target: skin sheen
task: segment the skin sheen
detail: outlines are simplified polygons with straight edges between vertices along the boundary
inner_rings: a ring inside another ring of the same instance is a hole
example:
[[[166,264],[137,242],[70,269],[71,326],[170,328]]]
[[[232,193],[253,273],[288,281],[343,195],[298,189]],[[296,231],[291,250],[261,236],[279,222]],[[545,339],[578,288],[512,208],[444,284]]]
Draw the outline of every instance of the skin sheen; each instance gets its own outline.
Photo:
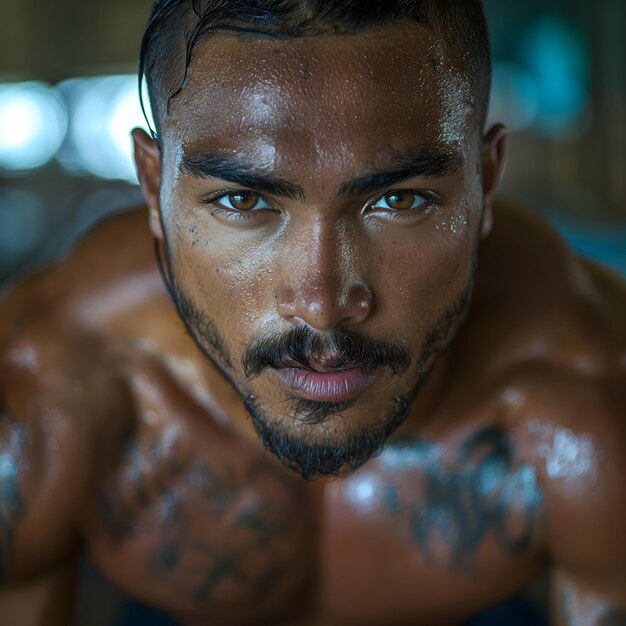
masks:
[[[262,409],[264,422],[296,439],[322,445],[341,445],[366,432],[382,430],[395,397],[411,401],[440,354],[421,359],[428,337],[471,287],[479,240],[490,232],[492,198],[504,155],[505,128],[497,125],[482,138],[468,83],[447,58],[444,46],[420,25],[404,24],[388,28],[383,41],[379,29],[349,36],[282,41],[214,34],[199,47],[183,92],[170,102],[170,113],[161,120],[160,148],[140,130],[134,133],[138,171],[151,211],[152,230],[167,257],[170,286],[192,306],[195,314],[185,319],[192,334],[240,392]],[[353,382],[359,396],[351,406],[322,424],[303,426],[286,419],[298,385],[305,396],[352,385],[347,376],[305,374],[295,380],[267,370],[249,381],[238,364],[248,344],[261,336],[281,335],[297,325],[305,325],[321,337],[340,327],[374,340],[395,342],[411,354],[411,366],[400,376],[377,370],[370,379]],[[215,157],[233,161],[231,171],[286,182],[289,189],[271,193],[214,175]],[[229,359],[207,344],[193,319],[213,320]],[[356,182],[374,174],[407,172],[414,162],[422,167],[390,184],[360,186]],[[448,165],[431,176],[428,166],[439,159]],[[233,200],[247,200],[253,210],[234,210]],[[448,333],[451,339],[463,320],[458,318]],[[240,191],[254,196],[232,196]]]
[[[172,617],[185,626],[271,624],[290,626],[394,626],[419,623],[457,626],[521,593],[540,575],[550,575],[552,626],[621,626],[626,623],[626,432],[623,421],[626,299],[623,281],[593,263],[576,257],[548,225],[524,208],[493,197],[504,159],[505,131],[501,125],[482,131],[465,77],[430,31],[408,22],[347,35],[284,40],[213,34],[196,47],[186,88],[168,104],[162,99],[158,144],[140,129],[134,132],[136,159],[150,221],[144,208],[108,218],[86,235],[67,258],[16,285],[0,304],[0,624],[58,626],[71,622],[76,564],[83,556],[122,593]]]

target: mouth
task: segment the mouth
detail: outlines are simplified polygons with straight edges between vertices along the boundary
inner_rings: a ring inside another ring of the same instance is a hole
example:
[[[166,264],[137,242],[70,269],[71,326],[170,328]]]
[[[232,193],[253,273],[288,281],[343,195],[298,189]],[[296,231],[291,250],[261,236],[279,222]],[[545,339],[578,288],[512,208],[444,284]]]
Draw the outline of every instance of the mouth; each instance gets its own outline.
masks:
[[[354,398],[371,386],[377,376],[377,372],[361,368],[335,369],[324,367],[314,362],[310,362],[311,369],[307,369],[295,367],[286,367],[272,370],[275,375],[285,384],[289,387],[292,392],[304,399],[322,402],[340,402],[349,400]]]

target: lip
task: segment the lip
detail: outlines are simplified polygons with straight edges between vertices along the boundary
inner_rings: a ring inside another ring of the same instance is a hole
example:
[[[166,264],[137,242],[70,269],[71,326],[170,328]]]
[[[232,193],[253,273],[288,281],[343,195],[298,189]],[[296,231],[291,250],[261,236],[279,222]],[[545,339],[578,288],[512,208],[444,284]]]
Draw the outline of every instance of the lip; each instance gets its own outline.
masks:
[[[323,402],[338,402],[350,400],[361,393],[375,381],[377,371],[367,371],[362,368],[356,368],[324,372],[285,367],[271,371],[296,394],[305,399]]]

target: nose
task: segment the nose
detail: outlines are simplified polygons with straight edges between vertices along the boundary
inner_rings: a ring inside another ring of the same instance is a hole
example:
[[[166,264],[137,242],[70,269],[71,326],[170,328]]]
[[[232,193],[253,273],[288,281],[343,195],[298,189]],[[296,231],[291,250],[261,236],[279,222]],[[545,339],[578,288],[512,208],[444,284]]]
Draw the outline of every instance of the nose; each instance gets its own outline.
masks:
[[[292,323],[304,323],[319,331],[328,331],[343,325],[355,325],[363,322],[370,316],[373,306],[373,294],[363,277],[359,275],[356,245],[343,233],[323,224],[318,224],[311,236],[300,242],[287,256],[283,283],[279,288],[276,299],[278,312],[282,318]]]
[[[314,285],[308,285],[298,289],[288,288],[283,290],[278,299],[278,311],[281,317],[293,323],[304,323],[319,331],[328,331],[343,325],[352,325],[361,323],[369,317],[372,307],[370,293],[364,285],[355,285],[344,295],[338,298],[334,294],[335,289],[322,285],[320,280],[316,280]]]

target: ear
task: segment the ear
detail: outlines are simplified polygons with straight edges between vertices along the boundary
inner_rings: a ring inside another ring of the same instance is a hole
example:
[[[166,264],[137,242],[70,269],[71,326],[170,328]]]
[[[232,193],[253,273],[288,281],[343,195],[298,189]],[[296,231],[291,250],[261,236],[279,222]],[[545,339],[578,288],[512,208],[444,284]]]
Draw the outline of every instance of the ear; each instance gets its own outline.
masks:
[[[143,129],[137,128],[132,131],[132,136],[134,148],[134,158],[139,182],[149,210],[149,217],[151,230],[156,240],[163,241],[163,235],[159,213],[159,197],[161,156],[159,147],[156,141],[149,136]]]
[[[486,238],[491,232],[493,225],[493,206],[495,196],[504,168],[508,130],[503,124],[495,124],[483,138],[482,163],[482,178],[484,205],[481,233],[481,239]]]

